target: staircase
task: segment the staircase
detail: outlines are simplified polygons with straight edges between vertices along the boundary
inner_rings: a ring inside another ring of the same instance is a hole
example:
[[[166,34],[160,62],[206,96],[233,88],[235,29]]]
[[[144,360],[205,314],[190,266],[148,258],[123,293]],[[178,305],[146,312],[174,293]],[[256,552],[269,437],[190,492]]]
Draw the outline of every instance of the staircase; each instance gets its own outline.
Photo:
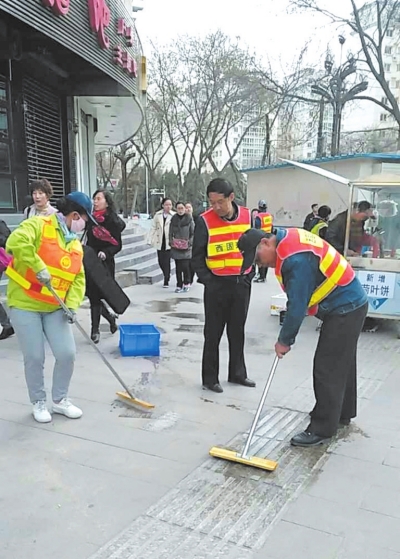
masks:
[[[130,222],[124,232],[122,240],[123,244],[123,248],[116,258],[116,276],[121,286],[125,287],[138,284],[153,284],[163,280],[163,275],[158,265],[157,254],[156,250],[146,244],[147,231],[134,223]],[[173,260],[171,263],[171,271],[175,270],[175,264]]]

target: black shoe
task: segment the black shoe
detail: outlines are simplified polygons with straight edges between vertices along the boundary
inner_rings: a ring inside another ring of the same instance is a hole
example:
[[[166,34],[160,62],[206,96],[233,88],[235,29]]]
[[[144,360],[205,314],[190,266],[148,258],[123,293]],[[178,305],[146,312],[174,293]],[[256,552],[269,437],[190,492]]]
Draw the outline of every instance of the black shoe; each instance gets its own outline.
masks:
[[[339,423],[342,426],[349,426],[351,422],[351,419],[340,418]]]
[[[322,437],[316,434],[306,431],[302,431],[304,432],[299,433],[292,438],[290,442],[292,446],[309,447],[316,446],[328,442],[330,438],[328,437]]]
[[[221,393],[224,391],[219,383],[214,383],[216,384],[209,384],[211,385],[205,384],[203,384],[203,390],[209,390],[217,393]]]
[[[116,322],[116,318],[114,317],[112,321],[110,323],[110,331],[112,335],[118,331],[118,326]]]
[[[0,340],[4,340],[12,336],[15,332],[13,328],[14,327],[4,327],[0,335]]]
[[[239,378],[235,378],[231,379],[228,379],[229,384],[230,383],[242,385],[248,387],[256,387],[256,383],[252,380],[248,378],[243,379]]]
[[[100,332],[98,331],[91,333],[91,340],[96,344],[98,344],[100,340]]]

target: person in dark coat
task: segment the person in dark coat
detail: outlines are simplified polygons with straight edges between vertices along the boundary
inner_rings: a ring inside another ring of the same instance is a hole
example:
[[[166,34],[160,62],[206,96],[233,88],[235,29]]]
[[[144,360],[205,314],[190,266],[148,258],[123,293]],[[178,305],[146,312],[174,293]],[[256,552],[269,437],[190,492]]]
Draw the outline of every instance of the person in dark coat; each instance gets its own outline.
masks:
[[[317,203],[313,203],[311,207],[312,212],[308,214],[305,219],[303,226],[304,229],[310,231],[311,229],[313,220],[318,216],[318,212],[319,206]]]
[[[177,293],[189,291],[191,281],[190,264],[192,253],[192,249],[194,233],[194,222],[190,213],[187,213],[185,203],[179,202],[176,205],[176,211],[171,220],[169,230],[169,244],[171,248],[171,258],[175,260],[176,270],[177,286],[175,292]]]
[[[86,245],[92,248],[103,263],[110,276],[115,280],[115,256],[122,250],[122,232],[126,226],[125,222],[118,216],[111,193],[105,190],[97,190],[93,196],[94,210],[93,214],[98,224],[97,226],[92,223],[88,224]],[[89,298],[91,310],[91,338],[94,343],[98,343],[100,339],[100,333],[99,328],[101,315],[110,323],[110,333],[115,333],[118,329],[116,322],[116,316],[110,312],[102,300],[100,291],[88,273],[86,271],[86,294]]]

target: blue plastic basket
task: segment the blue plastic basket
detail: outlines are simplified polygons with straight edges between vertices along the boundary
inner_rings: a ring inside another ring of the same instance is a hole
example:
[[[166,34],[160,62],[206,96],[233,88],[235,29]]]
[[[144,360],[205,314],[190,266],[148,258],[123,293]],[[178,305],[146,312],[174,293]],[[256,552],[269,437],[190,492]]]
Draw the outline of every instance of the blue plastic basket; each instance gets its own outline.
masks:
[[[119,347],[122,356],[160,356],[160,331],[152,324],[125,324],[119,326],[120,338]]]

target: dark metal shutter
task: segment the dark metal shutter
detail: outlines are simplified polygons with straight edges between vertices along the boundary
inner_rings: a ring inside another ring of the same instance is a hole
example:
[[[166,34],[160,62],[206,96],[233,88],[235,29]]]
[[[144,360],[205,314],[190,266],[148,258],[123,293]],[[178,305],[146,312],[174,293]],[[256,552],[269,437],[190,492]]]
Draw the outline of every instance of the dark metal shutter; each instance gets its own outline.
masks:
[[[40,178],[46,178],[51,182],[54,192],[54,198],[58,198],[64,195],[65,191],[64,184],[64,173],[61,104],[59,97],[42,84],[31,78],[24,78],[23,83],[24,114],[29,183]]]

